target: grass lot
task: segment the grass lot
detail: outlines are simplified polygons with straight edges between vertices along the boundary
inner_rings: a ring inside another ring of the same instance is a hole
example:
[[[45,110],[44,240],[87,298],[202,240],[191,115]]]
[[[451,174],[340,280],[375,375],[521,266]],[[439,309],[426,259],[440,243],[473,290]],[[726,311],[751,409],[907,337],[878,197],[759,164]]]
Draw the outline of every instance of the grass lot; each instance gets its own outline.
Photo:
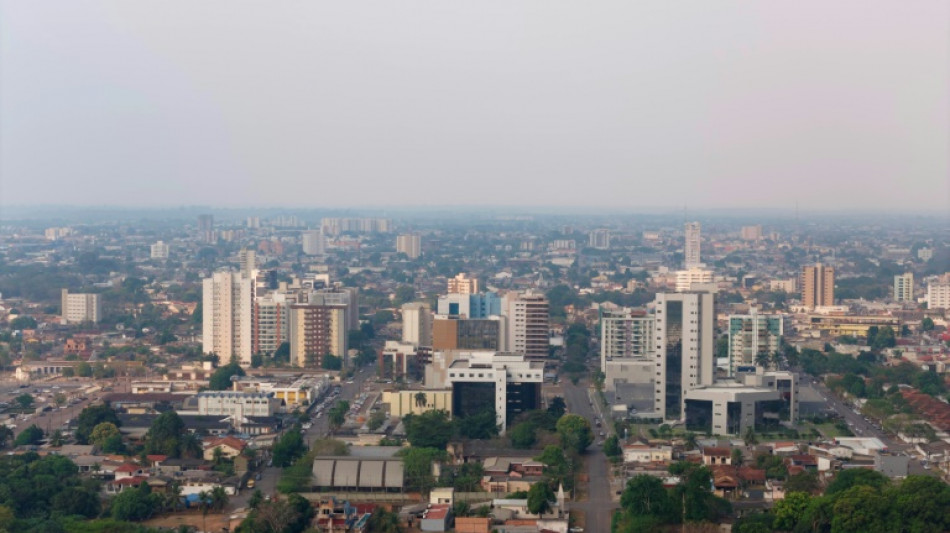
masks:
[[[819,431],[824,437],[829,438],[854,436],[851,432],[847,430],[841,431],[843,430],[839,428],[833,423],[828,422],[820,424],[807,423],[806,427],[813,427]]]

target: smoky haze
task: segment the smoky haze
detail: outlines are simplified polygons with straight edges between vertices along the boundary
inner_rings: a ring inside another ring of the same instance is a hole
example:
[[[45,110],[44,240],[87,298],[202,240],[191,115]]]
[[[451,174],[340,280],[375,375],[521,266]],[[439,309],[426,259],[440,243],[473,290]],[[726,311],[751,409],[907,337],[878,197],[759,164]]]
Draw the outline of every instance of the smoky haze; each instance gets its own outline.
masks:
[[[0,204],[287,206],[415,206],[432,205],[772,207],[822,209],[942,210],[948,207],[948,147],[950,143],[950,3],[944,1],[684,2],[415,1],[397,2],[68,1],[48,2],[0,0]]]

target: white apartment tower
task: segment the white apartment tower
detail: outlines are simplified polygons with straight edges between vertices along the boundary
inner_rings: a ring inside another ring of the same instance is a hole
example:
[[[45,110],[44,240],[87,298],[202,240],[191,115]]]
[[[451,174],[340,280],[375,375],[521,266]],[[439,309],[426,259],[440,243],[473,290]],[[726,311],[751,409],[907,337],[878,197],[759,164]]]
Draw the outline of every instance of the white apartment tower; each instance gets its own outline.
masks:
[[[685,269],[690,270],[696,268],[701,268],[703,265],[701,261],[701,226],[699,222],[690,222],[685,224],[685,238],[684,255]]]
[[[783,317],[779,315],[759,315],[753,308],[753,313],[742,315],[729,315],[728,343],[729,349],[729,376],[735,376],[740,367],[768,366],[759,364],[763,359],[772,360],[772,356],[780,350],[784,324]]]
[[[610,230],[605,228],[601,228],[590,231],[589,235],[589,247],[600,250],[606,250],[610,248]]]
[[[714,383],[715,351],[714,327],[715,323],[714,297],[711,293],[693,292],[689,293],[658,293],[655,300],[655,367],[656,373],[654,403],[654,415],[669,421],[682,420],[685,416],[685,396],[688,391]]]
[[[896,302],[913,302],[914,298],[914,276],[912,272],[908,272],[894,277],[893,298]]]
[[[541,293],[528,290],[524,293],[510,293],[503,298],[502,311],[507,320],[507,352],[524,354],[527,359],[533,360],[546,359],[549,355],[549,303],[546,297]]]
[[[252,323],[253,289],[252,279],[240,273],[228,271],[220,271],[203,280],[203,353],[216,353],[221,363],[227,363],[233,358],[243,366],[250,366],[252,351]]]
[[[411,259],[417,259],[421,254],[421,237],[417,234],[402,234],[397,236],[396,245],[396,249],[397,253],[404,253]]]
[[[150,255],[151,259],[166,260],[169,256],[169,245],[160,240],[150,246]]]
[[[61,301],[62,313],[61,318],[62,324],[74,324],[86,322],[98,323],[102,317],[101,297],[99,294],[85,293],[78,293],[70,294],[68,289],[62,289],[61,294]]]
[[[312,256],[321,256],[325,254],[326,242],[322,230],[310,230],[302,233],[302,247],[304,254]]]
[[[478,278],[469,278],[465,273],[461,273],[452,278],[447,279],[447,294],[463,294],[467,295],[472,294],[477,294],[480,290]]]
[[[950,273],[947,273],[928,283],[927,300],[929,309],[950,309]]]
[[[256,268],[256,253],[253,249],[242,248],[239,254],[240,271],[246,279],[253,279]]]
[[[402,342],[419,346],[432,346],[432,324],[433,318],[431,310],[428,304],[420,302],[404,303],[402,309]]]
[[[645,311],[628,308],[622,308],[615,310],[607,310],[601,309],[600,319],[601,331],[601,371],[607,373],[607,362],[652,357],[655,351],[654,338],[655,323],[653,316],[648,316]]]

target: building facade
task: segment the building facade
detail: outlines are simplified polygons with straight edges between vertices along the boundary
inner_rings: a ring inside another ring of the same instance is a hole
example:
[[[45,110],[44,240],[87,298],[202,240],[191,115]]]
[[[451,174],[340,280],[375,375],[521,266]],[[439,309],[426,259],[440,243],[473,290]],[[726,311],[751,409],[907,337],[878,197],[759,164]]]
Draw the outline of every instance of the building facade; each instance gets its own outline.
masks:
[[[900,275],[895,275],[894,279],[893,296],[894,301],[899,302],[914,302],[914,276],[912,272],[908,272]]]
[[[150,258],[158,260],[164,260],[168,259],[170,249],[169,245],[160,240],[150,246]]]
[[[802,303],[804,307],[811,309],[818,307],[826,307],[834,305],[834,295],[835,273],[834,268],[829,266],[819,264],[812,266],[804,266],[802,272],[800,286],[802,290]]]
[[[417,259],[421,254],[421,237],[417,234],[402,234],[397,236],[396,243],[396,252],[405,254],[407,256],[411,259]]]
[[[301,235],[302,245],[302,250],[304,254],[312,256],[321,256],[325,254],[326,250],[326,240],[322,231],[319,230],[303,231]]]
[[[651,357],[654,352],[654,332],[655,326],[654,317],[647,315],[645,311],[628,308],[614,310],[600,309],[601,344],[601,371],[607,373],[607,362]]]
[[[502,300],[495,292],[486,292],[471,294],[451,293],[438,299],[437,306],[437,314],[441,315],[456,316],[471,318],[485,318],[502,314]]]
[[[452,417],[463,417],[477,414],[488,408],[493,408],[500,433],[504,434],[508,422],[520,413],[539,408],[541,388],[543,381],[543,363],[530,361],[520,354],[513,354],[485,351],[469,353],[466,359],[456,359],[448,369],[447,379],[452,391]]]
[[[290,330],[289,335],[291,364],[302,367],[313,368],[324,368],[325,355],[332,355],[346,360],[347,348],[346,307],[342,305],[325,305],[306,303],[304,304],[291,304],[290,309]]]
[[[68,289],[62,289],[61,294],[61,306],[62,312],[61,319],[63,324],[77,324],[86,322],[97,323],[101,320],[102,312],[101,299],[101,295],[89,293],[76,293],[70,294]]]
[[[402,309],[402,342],[417,346],[432,346],[432,314],[429,304],[420,302],[404,303]]]
[[[729,316],[728,344],[729,348],[729,374],[734,376],[739,367],[757,366],[763,360],[771,362],[771,357],[779,352],[783,333],[784,321],[781,315],[761,315],[757,313]]]
[[[239,273],[227,271],[220,271],[203,280],[203,334],[202,338],[203,352],[217,354],[220,361],[227,362],[234,358],[243,366],[250,366],[253,349],[252,338],[253,324],[252,318],[253,296],[253,281]]]
[[[696,267],[690,269],[677,271],[676,276],[676,281],[675,290],[678,292],[685,292],[694,290],[694,285],[705,284],[709,284],[713,282],[713,271]]]
[[[701,261],[701,224],[698,222],[685,223],[684,265],[686,271],[695,268],[701,268],[704,266]]]
[[[933,309],[950,309],[950,273],[947,273],[928,283],[927,299],[928,303],[928,308]]]
[[[255,297],[253,311],[252,346],[252,353],[272,356],[284,342],[289,342],[289,328],[290,304],[296,301],[287,294],[279,292],[273,292],[267,295]]]
[[[654,402],[654,415],[665,420],[674,421],[684,418],[685,394],[690,390],[712,384],[714,380],[715,339],[714,334],[715,317],[714,308],[714,296],[708,293],[694,292],[690,293],[658,293],[655,300],[655,353],[656,375]]]
[[[606,250],[610,248],[610,241],[611,237],[610,230],[605,228],[601,228],[590,231],[589,235],[589,247],[600,250]]]
[[[241,417],[267,417],[272,416],[278,411],[281,401],[270,394],[254,392],[222,391],[202,392],[197,395],[198,407],[198,415],[207,415]]]
[[[546,359],[549,355],[549,303],[546,297],[542,293],[531,291],[519,294],[510,293],[504,297],[503,310],[507,323],[506,343],[508,352],[521,353],[531,360]]]
[[[480,286],[478,278],[469,278],[465,273],[461,273],[447,280],[447,294],[461,294],[468,295],[480,292]]]

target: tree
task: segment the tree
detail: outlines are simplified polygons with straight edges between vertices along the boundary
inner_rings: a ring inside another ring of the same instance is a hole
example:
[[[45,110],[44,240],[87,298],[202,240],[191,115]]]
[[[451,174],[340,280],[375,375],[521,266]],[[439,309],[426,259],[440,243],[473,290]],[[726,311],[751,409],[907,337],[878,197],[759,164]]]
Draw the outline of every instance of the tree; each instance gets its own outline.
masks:
[[[16,397],[15,400],[20,406],[23,409],[27,409],[31,407],[34,402],[34,399],[32,395],[27,393],[25,393]]]
[[[582,453],[593,441],[593,433],[589,421],[578,415],[568,414],[561,417],[556,424],[556,428],[561,440],[562,446],[566,449],[576,453]]]
[[[804,492],[793,491],[791,492],[786,492],[785,498],[776,501],[773,511],[775,516],[774,527],[779,530],[791,531],[795,529],[799,521],[804,515],[808,507],[811,503],[812,497],[808,494]]]
[[[617,457],[621,456],[623,452],[619,444],[619,438],[615,435],[610,435],[604,442],[603,450],[605,454],[609,457]]]
[[[321,359],[321,365],[323,369],[332,370],[341,370],[343,366],[343,362],[341,357],[336,356],[332,354],[325,354]]]
[[[121,436],[120,432],[117,426],[110,422],[104,422],[94,427],[89,437],[90,442],[103,449],[105,442],[113,436]]]
[[[731,465],[742,466],[744,459],[742,450],[739,448],[733,448],[731,451]]]
[[[31,445],[39,444],[44,435],[43,431],[37,426],[33,424],[22,431],[16,438],[14,442],[14,446]]]
[[[130,488],[123,491],[112,500],[111,507],[111,511],[112,517],[118,520],[131,521],[139,521],[149,519],[161,506],[161,498],[158,494],[153,494],[147,483],[143,482],[138,488]]]
[[[264,496],[260,489],[255,489],[248,501],[248,506],[252,509],[257,509],[260,504],[264,501]]]
[[[415,298],[415,290],[412,286],[406,285],[400,285],[396,290],[394,295],[393,304],[395,307],[399,307],[403,304],[413,301]]]
[[[847,469],[839,472],[825,490],[825,495],[830,496],[846,491],[855,486],[869,486],[878,489],[885,487],[889,484],[889,479],[881,473],[872,470],[862,469]]]
[[[121,424],[114,410],[107,405],[102,404],[86,407],[77,418],[75,436],[79,444],[89,444],[89,438],[93,429],[102,422],[110,422],[116,426],[121,428]]]
[[[445,449],[409,447],[398,452],[403,458],[406,488],[427,494],[435,484],[435,480],[432,474],[432,464],[437,461],[444,461],[446,457]]]
[[[85,362],[81,362],[77,367],[76,373],[77,371],[78,376],[83,377],[91,377],[93,373],[92,367],[89,363]]]
[[[548,407],[547,410],[556,419],[558,419],[565,414],[566,410],[566,404],[564,398],[557,396],[552,398]]]
[[[901,530],[900,525],[892,522],[888,517],[891,508],[890,503],[878,490],[870,486],[856,485],[843,492],[836,497],[833,509],[834,513],[831,523],[833,532],[884,533]]]
[[[751,446],[757,444],[758,440],[753,426],[749,425],[743,436],[743,440],[746,446]]]
[[[166,411],[157,417],[152,423],[146,437],[145,449],[147,454],[159,454],[174,458],[182,457],[180,446],[182,436],[186,433],[187,429],[183,421],[175,411]]]
[[[692,450],[696,448],[698,444],[697,434],[691,431],[690,431],[685,434],[684,440],[684,444],[687,450]]]
[[[456,419],[456,424],[458,432],[462,437],[470,439],[488,439],[498,435],[499,430],[494,409],[485,409],[476,414],[462,418]]]
[[[785,488],[786,493],[791,492],[800,492],[810,494],[817,493],[820,488],[820,484],[817,474],[810,472],[802,472],[792,476],[786,481]]]
[[[210,508],[218,513],[228,505],[229,497],[224,488],[220,486],[215,486],[210,492]]]
[[[242,376],[246,375],[243,369],[235,361],[217,369],[212,375],[209,381],[209,388],[212,390],[227,390],[231,388],[232,384],[231,380],[232,376]]]
[[[670,523],[675,522],[676,506],[659,478],[653,476],[640,474],[630,479],[621,495],[621,507],[626,514],[637,516],[651,516],[661,523]]]
[[[298,429],[292,429],[288,431],[274,444],[272,452],[272,459],[274,466],[281,467],[289,467],[296,459],[304,454],[306,450],[302,435]]]
[[[0,448],[4,448],[10,440],[14,438],[14,434],[12,430],[8,426],[4,425],[0,425]]]
[[[367,531],[382,533],[402,533],[403,529],[400,525],[399,516],[395,513],[387,511],[380,507],[376,507],[371,514],[367,524]]]
[[[12,330],[21,330],[36,329],[37,325],[37,321],[31,316],[21,315],[11,320],[9,324]]]
[[[885,495],[892,504],[894,512],[906,531],[933,532],[950,531],[950,515],[947,511],[950,507],[950,486],[935,478],[928,476],[911,475],[906,478],[897,486],[885,491]]]
[[[446,411],[440,410],[431,410],[418,415],[407,415],[403,420],[406,431],[407,439],[413,447],[444,449],[453,435],[454,429]]]
[[[65,438],[61,430],[57,429],[52,434],[49,439],[49,445],[52,447],[61,447],[65,442]]]
[[[920,330],[926,332],[933,331],[935,327],[935,324],[932,318],[928,317],[924,317],[921,323]]]
[[[75,369],[72,367],[67,366],[63,368],[62,373],[63,377],[70,378],[74,377],[75,375]]]
[[[514,448],[521,449],[529,449],[536,443],[536,429],[534,425],[528,422],[524,422],[514,426],[508,433],[511,444]]]
[[[544,482],[535,482],[530,488],[528,492],[527,505],[528,511],[533,514],[540,515],[550,511],[551,507],[551,502],[555,501],[555,495],[550,485]]]

